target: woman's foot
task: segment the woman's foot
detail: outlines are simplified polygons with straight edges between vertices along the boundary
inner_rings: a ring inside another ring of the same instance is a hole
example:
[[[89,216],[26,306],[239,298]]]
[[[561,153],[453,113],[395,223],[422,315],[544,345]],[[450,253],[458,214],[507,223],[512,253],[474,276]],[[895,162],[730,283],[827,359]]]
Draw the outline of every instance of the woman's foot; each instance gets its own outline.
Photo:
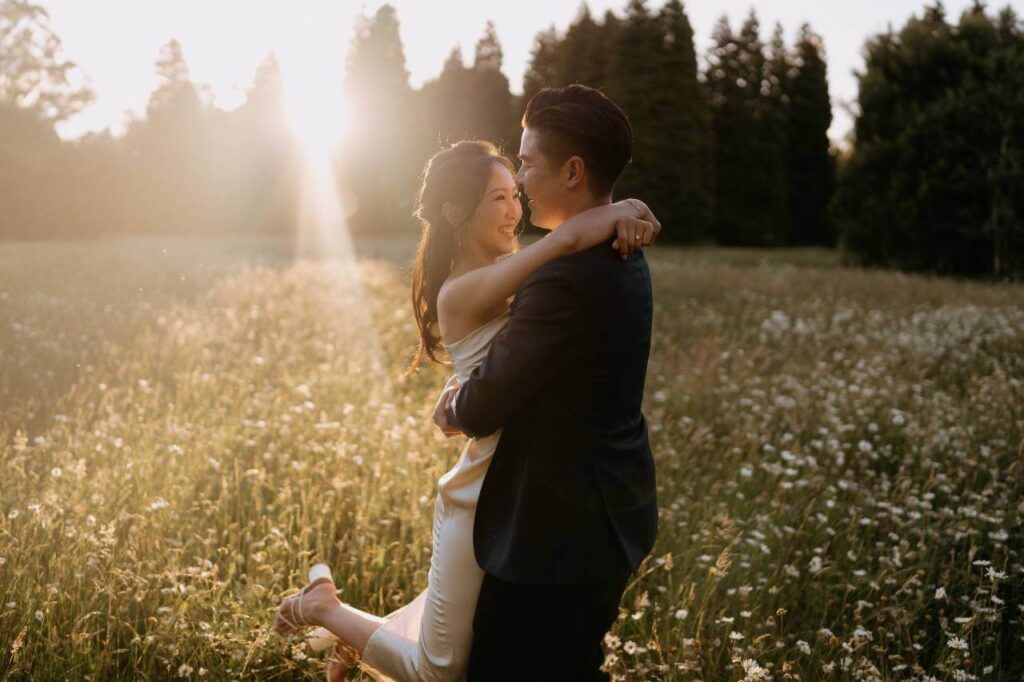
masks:
[[[336,646],[332,648],[326,659],[327,663],[326,670],[326,676],[327,682],[345,682],[348,678],[348,673],[358,665],[359,656],[354,651],[343,644],[339,642]]]
[[[320,576],[310,582],[299,592],[283,599],[278,608],[274,628],[275,634],[284,639],[292,639],[303,627],[323,625],[323,614],[337,607],[339,603],[333,582],[329,576]]]

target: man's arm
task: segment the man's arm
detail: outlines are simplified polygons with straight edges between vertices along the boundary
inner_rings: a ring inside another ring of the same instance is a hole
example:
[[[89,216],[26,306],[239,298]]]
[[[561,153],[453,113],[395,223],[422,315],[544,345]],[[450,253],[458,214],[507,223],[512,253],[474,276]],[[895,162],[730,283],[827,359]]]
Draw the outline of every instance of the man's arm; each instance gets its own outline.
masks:
[[[482,437],[491,434],[514,418],[522,407],[545,385],[559,368],[560,361],[574,351],[574,337],[578,332],[578,298],[569,278],[558,267],[550,267],[536,275],[521,288],[514,303],[514,308],[505,329],[496,337],[484,361],[461,386],[445,410],[447,422],[472,437]]]

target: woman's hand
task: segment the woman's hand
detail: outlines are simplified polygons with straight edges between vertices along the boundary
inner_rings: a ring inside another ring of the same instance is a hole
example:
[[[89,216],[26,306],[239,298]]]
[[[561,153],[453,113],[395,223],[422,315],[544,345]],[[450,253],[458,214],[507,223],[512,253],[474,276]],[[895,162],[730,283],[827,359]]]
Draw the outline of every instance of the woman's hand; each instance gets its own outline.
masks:
[[[657,237],[661,230],[661,224],[647,206],[641,200],[631,198],[624,200],[636,209],[637,213],[635,217],[624,218],[617,220],[615,224],[616,238],[612,244],[612,249],[618,249],[623,260],[627,259],[630,253],[640,248],[651,245]]]
[[[656,227],[654,223],[638,218],[625,218],[617,221],[615,225],[617,237],[612,244],[612,248],[619,250],[622,259],[626,260],[631,252],[650,245],[654,240],[660,227]]]

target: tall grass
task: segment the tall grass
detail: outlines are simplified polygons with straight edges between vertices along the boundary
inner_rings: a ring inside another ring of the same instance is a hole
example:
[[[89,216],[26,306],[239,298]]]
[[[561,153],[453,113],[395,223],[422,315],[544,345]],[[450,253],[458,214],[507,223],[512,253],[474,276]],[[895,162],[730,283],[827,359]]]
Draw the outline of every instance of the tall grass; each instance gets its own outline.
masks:
[[[391,611],[425,585],[435,482],[456,458],[460,445],[437,434],[428,417],[447,368],[430,367],[404,377],[416,341],[403,260],[361,260],[357,270],[291,263],[281,244],[207,240],[154,240],[105,247],[69,244],[0,247],[0,672],[4,679],[315,679],[323,663],[264,634],[282,592],[301,584],[310,562],[330,563],[344,600],[378,613]],[[658,466],[660,529],[657,546],[623,598],[620,618],[607,638],[606,667],[619,679],[1014,679],[1024,673],[1022,525],[1024,503],[1024,289],[838,268],[827,252],[684,251],[658,247],[649,253],[655,280],[655,334],[644,405]]]

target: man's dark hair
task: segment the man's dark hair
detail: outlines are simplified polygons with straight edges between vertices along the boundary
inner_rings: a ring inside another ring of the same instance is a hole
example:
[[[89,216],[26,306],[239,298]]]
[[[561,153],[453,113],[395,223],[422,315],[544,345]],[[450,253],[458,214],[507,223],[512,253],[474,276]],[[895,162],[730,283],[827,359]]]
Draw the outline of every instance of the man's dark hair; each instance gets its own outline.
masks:
[[[600,91],[580,84],[575,84],[560,88],[545,88],[533,96],[527,105],[521,127],[539,131],[538,144],[543,154],[558,166],[574,155],[581,157],[586,167],[589,188],[597,196],[609,195],[625,166],[631,161],[632,131],[628,118],[621,108]]]

